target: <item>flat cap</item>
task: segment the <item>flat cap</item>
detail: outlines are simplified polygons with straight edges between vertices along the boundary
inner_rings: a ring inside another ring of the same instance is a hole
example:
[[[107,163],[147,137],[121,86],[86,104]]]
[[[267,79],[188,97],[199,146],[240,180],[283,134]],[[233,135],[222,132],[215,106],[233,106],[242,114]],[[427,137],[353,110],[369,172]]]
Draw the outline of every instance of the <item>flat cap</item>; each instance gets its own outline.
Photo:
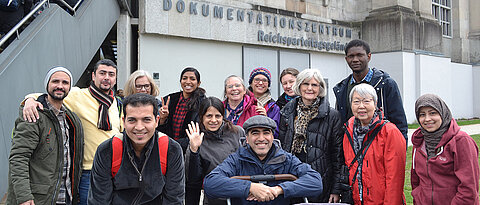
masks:
[[[246,133],[252,128],[268,128],[272,130],[272,131],[276,130],[276,122],[272,119],[266,116],[262,115],[257,115],[250,118],[244,122],[243,127]]]

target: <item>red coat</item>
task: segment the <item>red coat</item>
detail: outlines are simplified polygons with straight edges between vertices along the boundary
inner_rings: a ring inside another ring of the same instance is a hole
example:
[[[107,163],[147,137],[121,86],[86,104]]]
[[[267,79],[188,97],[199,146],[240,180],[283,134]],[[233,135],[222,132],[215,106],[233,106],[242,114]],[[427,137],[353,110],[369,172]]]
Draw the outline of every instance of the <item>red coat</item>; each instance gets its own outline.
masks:
[[[244,122],[248,119],[253,116],[258,115],[257,111],[256,113],[257,99],[251,93],[247,91],[248,92],[244,95],[243,110],[242,114],[240,116],[236,125],[243,127]],[[227,109],[226,106],[227,100],[223,101],[223,102],[225,109]]]
[[[402,134],[392,122],[387,122],[377,135],[372,142],[366,153],[363,161],[362,172],[363,200],[365,205],[381,204],[396,205],[404,204],[405,198],[403,193],[404,187],[405,169],[406,151],[405,149],[406,145],[405,140]],[[358,161],[356,161],[349,171],[349,182],[353,192],[354,204],[361,204],[358,186],[358,177],[352,185],[352,180],[358,166]],[[345,157],[345,163],[348,167],[352,160],[356,157],[346,133],[343,140],[343,149]],[[353,138],[353,126],[354,116],[347,123],[347,131]],[[368,140],[373,129],[367,133],[364,143]],[[380,120],[377,115],[376,121],[380,121],[377,126],[383,125],[383,120]]]
[[[413,149],[413,160],[411,172],[412,195],[415,204],[448,204],[455,205],[459,204],[472,205],[479,204],[479,177],[478,148],[474,140],[467,134],[461,130],[453,118],[448,129],[443,135],[441,140],[437,146],[438,154],[427,161],[427,157],[423,135],[419,128],[415,131],[412,137]]]

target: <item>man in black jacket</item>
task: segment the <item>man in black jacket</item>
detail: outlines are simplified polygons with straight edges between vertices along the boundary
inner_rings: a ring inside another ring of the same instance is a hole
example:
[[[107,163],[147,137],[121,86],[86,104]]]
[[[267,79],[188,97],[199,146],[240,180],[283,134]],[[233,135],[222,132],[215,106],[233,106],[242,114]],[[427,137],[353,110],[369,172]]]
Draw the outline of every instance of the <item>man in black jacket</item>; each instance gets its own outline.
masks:
[[[408,141],[407,133],[408,131],[408,127],[402,101],[401,95],[395,80],[389,76],[389,74],[381,70],[374,68],[369,68],[368,64],[371,58],[370,46],[365,42],[361,40],[352,40],[347,45],[345,49],[346,59],[348,65],[352,69],[353,73],[339,83],[333,88],[336,99],[336,108],[340,113],[342,118],[342,122],[347,122],[349,118],[353,116],[349,102],[349,96],[350,92],[355,85],[362,83],[367,83],[373,86],[377,93],[378,99],[377,108],[381,108],[383,110],[385,118],[394,123],[404,136],[407,143]]]
[[[123,102],[124,106],[123,111],[125,115],[123,119],[125,127],[124,132],[104,142],[99,146],[95,155],[90,181],[91,187],[89,191],[88,204],[162,204],[166,205],[175,204],[182,204],[184,196],[184,169],[182,149],[178,143],[172,139],[168,139],[168,146],[166,158],[166,174],[162,173],[163,166],[162,151],[158,138],[165,135],[155,130],[159,122],[158,107],[156,99],[150,95],[139,93],[128,96]],[[114,170],[114,161],[118,159],[112,154],[117,146],[113,146],[113,140],[121,139],[123,150],[120,158],[121,162],[118,169]]]

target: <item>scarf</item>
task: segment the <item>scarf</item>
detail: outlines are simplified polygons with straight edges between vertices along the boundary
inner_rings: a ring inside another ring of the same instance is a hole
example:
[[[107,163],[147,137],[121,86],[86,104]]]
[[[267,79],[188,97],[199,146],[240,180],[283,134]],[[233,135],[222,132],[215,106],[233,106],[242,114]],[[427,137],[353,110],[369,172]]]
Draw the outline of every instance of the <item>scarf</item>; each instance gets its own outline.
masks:
[[[284,97],[287,103],[291,101],[293,98],[294,100],[296,96],[289,96],[286,94],[285,93],[285,97]]]
[[[99,108],[98,113],[99,118],[97,124],[97,128],[106,131],[112,130],[112,127],[109,118],[109,114],[108,112],[109,108],[113,102],[114,98],[113,90],[109,90],[109,94],[107,95],[104,93],[98,88],[92,82],[88,89],[93,98],[95,98],[100,104]]]
[[[271,93],[268,91],[258,98],[257,99],[257,105],[261,107],[263,107],[271,100],[269,99],[273,99],[271,97]]]
[[[363,127],[359,119],[355,118],[354,120],[353,127],[353,137],[355,154],[359,152],[363,144],[364,139],[366,134],[371,130],[375,128],[377,124],[373,123],[376,118],[378,114],[376,110],[373,116],[368,125]],[[357,161],[358,163],[358,168],[357,166],[358,172],[357,171],[358,186],[360,199],[363,199],[362,170],[363,159],[364,155],[360,155]]]
[[[320,98],[318,97],[312,105],[305,105],[300,97],[298,101],[298,105],[296,109],[297,113],[297,118],[294,123],[294,136],[291,150],[294,153],[301,153],[303,150],[306,154],[306,132],[308,124],[318,113],[319,106],[320,102]]]
[[[433,132],[429,132],[420,125],[421,132],[424,137],[425,143],[428,159],[436,155],[436,147],[441,140],[443,135],[448,129],[450,125],[451,119],[452,121],[452,116],[451,112],[448,107],[442,99],[436,95],[432,94],[427,94],[420,96],[417,100],[415,104],[415,112],[418,122],[419,120],[420,108],[425,107],[431,107],[437,111],[441,117],[442,121],[441,126],[437,130]]]
[[[231,121],[234,125],[237,125],[240,115],[243,113],[243,108],[244,100],[242,100],[240,104],[234,109],[231,108],[227,99],[226,103],[226,107],[229,113],[227,117],[227,120]],[[227,114],[226,112],[225,114]]]

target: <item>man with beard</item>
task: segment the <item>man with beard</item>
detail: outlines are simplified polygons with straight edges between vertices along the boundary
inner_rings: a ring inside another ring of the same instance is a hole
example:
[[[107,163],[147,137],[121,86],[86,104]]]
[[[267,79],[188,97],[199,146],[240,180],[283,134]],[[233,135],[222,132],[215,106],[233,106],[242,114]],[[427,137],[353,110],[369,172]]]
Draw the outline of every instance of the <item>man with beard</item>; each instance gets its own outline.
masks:
[[[45,109],[38,111],[38,120],[33,123],[24,121],[22,117],[22,107],[20,107],[20,115],[15,122],[9,164],[9,174],[8,179],[9,183],[7,200],[6,204],[16,204],[28,205],[39,204],[78,204],[78,188],[80,177],[80,172],[83,156],[83,131],[80,120],[74,113],[63,104],[63,100],[68,94],[71,88],[72,76],[69,70],[63,67],[56,67],[49,70],[45,78],[45,86],[48,94],[43,94],[37,99]]]
[[[87,204],[88,191],[90,183],[90,171],[92,167],[94,155],[99,144],[123,130],[120,118],[120,112],[117,106],[117,102],[114,96],[113,88],[116,82],[117,70],[115,63],[109,59],[104,59],[97,62],[94,67],[92,74],[92,80],[91,85],[87,88],[80,89],[74,87],[64,101],[65,106],[77,114],[81,120],[83,128],[85,132],[85,149],[83,161],[83,170],[79,188],[80,200],[80,204]],[[38,113],[36,107],[43,108],[42,104],[34,100],[37,95],[27,95],[23,112],[24,119],[34,123],[38,118]]]
[[[349,118],[353,116],[349,98],[350,92],[354,86],[363,83],[368,83],[374,87],[378,95],[377,107],[382,109],[385,118],[395,124],[398,129],[400,130],[408,145],[407,131],[408,133],[408,127],[401,97],[399,89],[394,79],[390,77],[388,73],[376,68],[369,68],[368,64],[371,58],[370,46],[365,42],[361,40],[352,40],[347,45],[345,49],[345,60],[353,72],[353,73],[336,85],[333,89],[336,99],[336,109],[340,112],[343,123],[347,122]]]

